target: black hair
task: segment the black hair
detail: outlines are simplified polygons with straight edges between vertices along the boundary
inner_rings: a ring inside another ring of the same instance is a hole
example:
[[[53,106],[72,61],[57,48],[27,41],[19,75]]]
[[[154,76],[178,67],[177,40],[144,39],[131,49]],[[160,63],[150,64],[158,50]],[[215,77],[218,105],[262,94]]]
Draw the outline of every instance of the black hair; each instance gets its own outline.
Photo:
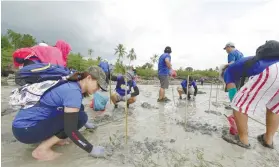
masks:
[[[164,53],[170,53],[168,54],[172,53],[171,47],[167,46],[164,51]]]

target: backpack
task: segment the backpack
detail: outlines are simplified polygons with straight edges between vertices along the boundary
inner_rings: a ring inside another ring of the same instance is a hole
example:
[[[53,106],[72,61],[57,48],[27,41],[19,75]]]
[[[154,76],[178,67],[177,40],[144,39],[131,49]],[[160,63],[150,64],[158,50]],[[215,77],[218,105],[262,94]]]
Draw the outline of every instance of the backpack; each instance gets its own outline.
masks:
[[[245,62],[244,67],[243,76],[247,77],[247,69],[251,67],[255,64],[260,60],[279,60],[279,42],[274,40],[269,40],[271,41],[266,41],[266,43],[265,44],[258,47],[256,51],[256,56],[255,56],[251,59]]]
[[[37,83],[48,80],[59,80],[70,75],[71,74],[75,72],[73,70],[69,70],[68,68],[57,65],[55,65],[48,63],[35,63],[33,64],[32,64],[25,66],[18,71],[15,75],[15,83],[21,86],[25,85],[26,84],[30,84]]]
[[[20,109],[26,109],[32,107],[37,104],[38,104],[41,98],[46,93],[52,89],[61,85],[69,81],[62,79],[60,80],[49,80],[38,83],[31,84],[27,84],[19,88],[15,89],[11,92],[9,103],[13,108]]]

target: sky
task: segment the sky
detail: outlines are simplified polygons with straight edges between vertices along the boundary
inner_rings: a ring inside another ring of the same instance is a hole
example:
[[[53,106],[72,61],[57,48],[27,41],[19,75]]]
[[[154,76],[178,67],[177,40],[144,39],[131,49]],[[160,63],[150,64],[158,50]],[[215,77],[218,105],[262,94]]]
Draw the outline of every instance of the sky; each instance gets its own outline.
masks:
[[[192,67],[195,69],[203,69],[214,68],[223,64],[227,63],[227,53],[222,49],[228,41],[235,43],[236,48],[242,52],[245,56],[253,56],[258,46],[262,45],[267,40],[279,40],[279,22],[277,21],[279,17],[279,0],[104,0],[102,1],[83,1],[79,2],[75,1],[30,1],[24,2],[16,1],[12,2],[4,1],[1,2],[1,33],[5,34],[7,29],[11,29],[17,32],[32,34],[39,42],[43,40],[53,44],[59,39],[63,39],[70,43],[73,52],[80,52],[83,56],[88,56],[88,49],[92,48],[94,57],[100,56],[107,59],[112,63],[116,61],[114,48],[122,42],[128,51],[133,47],[137,55],[137,60],[131,63],[136,66],[150,61],[150,57],[156,54],[161,55],[166,46],[172,47],[172,64],[175,69],[181,68]]]

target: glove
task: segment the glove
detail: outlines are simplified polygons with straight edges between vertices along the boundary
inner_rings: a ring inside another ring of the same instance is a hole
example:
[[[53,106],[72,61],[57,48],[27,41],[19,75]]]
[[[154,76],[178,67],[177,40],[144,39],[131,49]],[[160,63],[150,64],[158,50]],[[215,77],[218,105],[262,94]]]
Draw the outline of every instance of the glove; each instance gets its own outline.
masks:
[[[96,129],[97,127],[95,124],[87,122],[84,126],[88,129]]]
[[[131,98],[131,94],[127,94],[127,96],[121,96],[121,100],[124,101],[126,101],[126,97],[127,99],[127,100]]]
[[[92,156],[96,158],[101,158],[105,157],[105,148],[101,146],[93,146],[93,148],[91,152],[90,151],[90,156]]]

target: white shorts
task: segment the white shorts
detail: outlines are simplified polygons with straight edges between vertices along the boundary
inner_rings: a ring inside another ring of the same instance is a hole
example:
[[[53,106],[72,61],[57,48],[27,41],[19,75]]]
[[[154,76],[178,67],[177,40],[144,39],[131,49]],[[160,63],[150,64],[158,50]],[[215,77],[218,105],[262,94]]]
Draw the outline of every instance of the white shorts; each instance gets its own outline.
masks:
[[[181,94],[186,94],[183,89],[182,86],[178,86],[177,89],[178,91],[182,91],[183,93]],[[189,94],[192,95],[194,94],[194,90],[191,86],[190,89],[188,91]]]
[[[249,78],[249,80],[237,93],[233,99],[231,105],[234,110],[244,113],[249,115],[254,113],[257,110],[266,110],[266,108],[277,114],[279,113],[279,63],[276,63],[266,68],[263,72],[259,74]]]

